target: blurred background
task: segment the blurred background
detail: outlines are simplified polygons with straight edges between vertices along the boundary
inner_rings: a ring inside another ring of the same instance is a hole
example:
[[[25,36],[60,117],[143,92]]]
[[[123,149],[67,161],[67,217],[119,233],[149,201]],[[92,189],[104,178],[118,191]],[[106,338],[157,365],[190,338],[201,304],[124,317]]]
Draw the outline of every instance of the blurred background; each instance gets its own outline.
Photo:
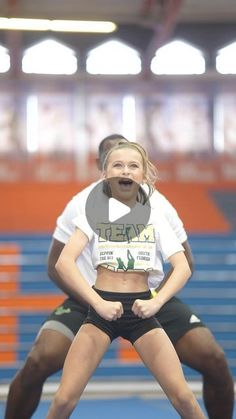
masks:
[[[226,352],[232,373],[236,379],[236,121],[236,0],[122,0],[49,0],[0,0],[0,187],[1,195],[0,218],[0,314],[0,383],[8,383],[24,359],[46,314],[63,299],[63,295],[49,280],[46,273],[46,256],[56,218],[73,195],[99,176],[95,162],[99,142],[107,135],[119,133],[146,146],[159,171],[159,188],[177,209],[188,231],[196,263],[196,270],[192,279],[181,295],[207,323]],[[121,340],[113,345],[94,378],[140,377],[144,380],[151,378],[129,346]],[[72,28],[65,27],[65,20],[92,21],[90,26],[74,24]],[[188,380],[200,380],[194,371],[185,369]],[[94,21],[107,21],[106,25],[94,26]]]

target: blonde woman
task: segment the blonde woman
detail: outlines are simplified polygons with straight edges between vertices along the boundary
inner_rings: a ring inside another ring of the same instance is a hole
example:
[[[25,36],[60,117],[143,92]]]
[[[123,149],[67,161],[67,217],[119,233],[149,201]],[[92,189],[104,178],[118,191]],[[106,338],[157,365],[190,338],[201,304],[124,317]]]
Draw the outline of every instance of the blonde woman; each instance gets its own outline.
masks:
[[[61,383],[50,408],[47,419],[64,419],[70,416],[91,376],[100,362],[112,340],[119,336],[129,340],[133,345],[143,361],[159,383],[179,415],[185,419],[203,419],[204,416],[193,394],[186,383],[178,357],[169,339],[154,316],[162,306],[167,301],[183,287],[191,273],[181,245],[164,217],[156,210],[151,209],[150,217],[148,222],[146,240],[139,243],[139,237],[118,243],[103,239],[99,240],[99,235],[93,231],[87,221],[85,213],[81,213],[75,221],[77,229],[64,248],[56,266],[60,275],[66,283],[73,283],[81,296],[90,306],[88,315],[70,347],[64,366]],[[137,205],[146,205],[146,197],[140,185],[147,182],[151,195],[156,173],[155,168],[150,162],[144,149],[136,143],[124,143],[116,146],[109,151],[104,161],[103,174],[105,180],[107,194],[133,209]],[[75,262],[89,241],[90,242],[93,265],[97,271],[95,287],[91,288],[82,276]],[[162,275],[162,259],[169,261],[173,269],[170,277],[154,298],[150,298],[148,283],[148,275]],[[135,255],[139,248],[143,251],[145,244],[150,256],[140,266]],[[127,270],[117,268],[125,254],[131,262]],[[107,248],[110,258],[104,263],[100,256]]]

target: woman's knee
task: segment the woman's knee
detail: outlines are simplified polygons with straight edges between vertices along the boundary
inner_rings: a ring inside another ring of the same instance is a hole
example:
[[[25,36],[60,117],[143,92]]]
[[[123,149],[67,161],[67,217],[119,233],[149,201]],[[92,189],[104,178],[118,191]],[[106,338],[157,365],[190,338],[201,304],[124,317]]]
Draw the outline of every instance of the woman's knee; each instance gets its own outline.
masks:
[[[74,398],[70,395],[66,393],[65,393],[59,389],[55,396],[53,400],[53,408],[58,414],[62,414],[63,412],[63,415],[69,416],[76,406],[78,400]]]
[[[190,416],[194,410],[196,406],[196,400],[194,395],[190,389],[186,388],[185,390],[179,391],[175,394],[171,401],[176,410],[182,414],[184,414],[184,417],[189,414]]]

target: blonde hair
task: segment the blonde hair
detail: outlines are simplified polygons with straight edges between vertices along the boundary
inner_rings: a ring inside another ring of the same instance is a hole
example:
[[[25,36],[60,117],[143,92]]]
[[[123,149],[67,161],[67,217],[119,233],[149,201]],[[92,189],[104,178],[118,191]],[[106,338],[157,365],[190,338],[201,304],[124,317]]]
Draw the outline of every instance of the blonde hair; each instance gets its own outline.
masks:
[[[141,155],[143,164],[143,168],[145,179],[145,183],[146,183],[151,187],[155,187],[155,182],[157,181],[158,177],[158,172],[156,168],[153,163],[149,160],[148,154],[144,148],[139,144],[135,142],[120,142],[117,144],[108,151],[105,158],[103,162],[103,170],[106,170],[109,160],[110,155],[115,151],[117,150],[124,149],[132,149],[136,151]]]

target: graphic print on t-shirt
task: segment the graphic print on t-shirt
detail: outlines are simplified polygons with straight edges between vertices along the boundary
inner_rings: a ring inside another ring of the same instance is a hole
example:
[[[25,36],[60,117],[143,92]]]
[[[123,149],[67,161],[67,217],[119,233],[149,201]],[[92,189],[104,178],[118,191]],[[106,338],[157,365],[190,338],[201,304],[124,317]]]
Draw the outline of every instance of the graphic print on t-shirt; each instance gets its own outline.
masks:
[[[97,248],[99,264],[114,271],[124,272],[133,270],[138,271],[147,271],[151,270],[155,264],[156,250],[155,231],[153,225],[149,224],[145,227],[141,229],[139,233],[132,238],[127,234],[127,225],[113,223],[112,230],[108,224],[103,225],[101,222],[99,225],[97,239]],[[136,228],[138,232],[138,227],[133,224],[129,226],[132,230]]]
[[[110,179],[106,179],[96,184],[89,194],[85,206],[86,218],[92,230],[105,240],[119,242],[121,241],[128,242],[132,241],[135,237],[139,236],[146,227],[149,221],[151,210],[149,199],[145,191],[137,184],[133,182],[137,189],[142,190],[142,198],[140,203],[138,200],[134,206],[130,207],[130,211],[125,211],[123,216],[121,209],[124,206],[128,208],[124,202],[121,202],[119,207],[117,198],[112,201],[112,205],[115,201],[117,205],[112,208],[118,208],[118,212],[113,216],[111,212],[111,199],[114,198],[107,193],[107,185]],[[124,194],[129,192],[129,184],[122,186],[122,191]],[[118,184],[121,178],[112,178],[112,180],[117,179]],[[112,222],[109,220],[115,220]]]

